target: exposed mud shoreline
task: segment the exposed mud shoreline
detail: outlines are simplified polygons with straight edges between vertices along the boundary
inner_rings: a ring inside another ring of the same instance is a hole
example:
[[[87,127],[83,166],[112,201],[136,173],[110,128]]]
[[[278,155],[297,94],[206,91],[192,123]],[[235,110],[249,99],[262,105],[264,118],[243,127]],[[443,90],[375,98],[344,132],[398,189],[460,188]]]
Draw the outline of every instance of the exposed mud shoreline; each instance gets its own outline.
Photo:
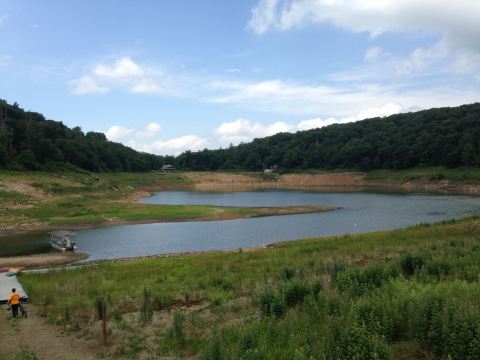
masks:
[[[379,180],[370,180],[366,178],[367,174],[362,172],[303,174],[289,174],[281,175],[278,181],[263,181],[258,177],[237,173],[193,172],[185,172],[185,176],[192,181],[192,185],[183,185],[180,190],[210,191],[215,192],[246,191],[251,191],[272,189],[287,190],[324,191],[362,191],[370,189],[415,192],[436,192],[448,194],[480,194],[480,185],[460,183],[447,180],[434,181],[426,179],[406,182],[399,182]],[[149,188],[150,191],[163,189]]]

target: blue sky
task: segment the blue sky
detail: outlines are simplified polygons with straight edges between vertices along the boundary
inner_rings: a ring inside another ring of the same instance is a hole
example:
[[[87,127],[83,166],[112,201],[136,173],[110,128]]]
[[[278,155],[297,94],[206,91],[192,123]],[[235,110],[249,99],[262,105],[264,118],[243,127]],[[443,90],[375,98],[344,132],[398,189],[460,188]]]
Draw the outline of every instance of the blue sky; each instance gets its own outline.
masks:
[[[188,149],[218,148],[283,131],[295,131],[420,109],[442,106],[451,106],[480,101],[480,2],[473,0],[327,0],[178,0],[174,1],[92,0],[20,0],[12,1],[0,0],[0,97],[70,126],[79,126],[85,131],[104,131],[109,138],[140,150],[161,154],[176,154]]]

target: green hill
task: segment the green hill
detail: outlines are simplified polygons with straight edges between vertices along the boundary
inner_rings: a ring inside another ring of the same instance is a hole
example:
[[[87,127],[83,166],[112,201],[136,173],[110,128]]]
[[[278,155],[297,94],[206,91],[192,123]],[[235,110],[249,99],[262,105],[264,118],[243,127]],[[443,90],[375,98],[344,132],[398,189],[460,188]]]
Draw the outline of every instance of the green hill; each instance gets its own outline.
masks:
[[[183,170],[233,170],[256,171],[276,165],[283,171],[300,171],[310,169],[356,169],[360,170],[387,169],[403,169],[421,166],[444,166],[452,168],[464,166],[480,166],[480,103],[450,108],[440,108],[394,115],[384,118],[375,118],[347,124],[336,124],[322,128],[294,133],[282,133],[224,149],[185,152],[175,158],[171,156],[165,157],[138,152],[121,144],[108,141],[104,134],[95,132],[83,133],[79,127],[71,129],[60,122],[45,119],[42,114],[23,110],[16,103],[12,106],[0,99],[0,167],[34,170],[41,169],[59,169],[75,167],[92,171],[143,171],[160,168],[163,163],[172,163]]]
[[[283,133],[220,150],[205,150],[198,152],[186,152],[177,157],[176,162],[179,168],[195,170],[259,170],[276,165],[285,170],[326,169],[357,169],[361,170],[382,169],[401,169],[422,166],[444,166],[449,167],[472,166],[480,166],[480,103],[458,107],[433,109],[412,113],[399,114],[383,118],[375,118],[347,124],[337,124],[317,129],[294,133]]]
[[[145,171],[162,167],[163,157],[138,152],[128,147],[107,140],[103,133],[93,132],[83,133],[79,127],[70,129],[61,122],[46,119],[42,114],[23,110],[16,103],[12,105],[0,99],[0,166],[12,169],[40,170],[38,169],[57,170],[79,168],[91,171]]]

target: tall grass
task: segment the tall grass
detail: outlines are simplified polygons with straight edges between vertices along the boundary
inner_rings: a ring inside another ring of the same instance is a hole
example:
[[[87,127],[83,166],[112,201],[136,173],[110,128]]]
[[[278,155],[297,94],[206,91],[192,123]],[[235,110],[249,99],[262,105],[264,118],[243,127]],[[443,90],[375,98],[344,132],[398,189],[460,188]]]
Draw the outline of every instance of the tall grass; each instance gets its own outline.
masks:
[[[193,356],[208,359],[349,359],[425,358],[480,359],[480,285],[480,222],[477,217],[465,220],[379,233],[305,240],[255,252],[239,251],[193,256],[183,256],[118,263],[104,263],[95,267],[33,275],[23,275],[21,279],[32,300],[50,321],[93,337],[96,333],[94,300],[101,295],[109,302],[109,322],[117,355],[136,357],[143,353],[157,356],[184,357]]]

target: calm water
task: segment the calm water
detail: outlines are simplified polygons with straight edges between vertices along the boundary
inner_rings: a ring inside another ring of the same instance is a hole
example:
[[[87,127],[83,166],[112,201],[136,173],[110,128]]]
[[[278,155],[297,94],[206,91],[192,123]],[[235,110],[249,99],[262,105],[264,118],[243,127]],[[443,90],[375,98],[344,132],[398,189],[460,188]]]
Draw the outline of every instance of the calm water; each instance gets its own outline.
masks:
[[[230,193],[201,193],[177,191],[159,192],[142,201],[146,203],[179,204],[200,204],[246,206],[326,205],[341,207],[340,210],[322,213],[267,217],[227,221],[147,224],[110,227],[82,230],[77,232],[77,243],[79,250],[90,254],[90,259],[105,259],[118,257],[139,256],[173,252],[198,251],[255,247],[282,240],[287,240],[326,235],[363,232],[398,228],[420,223],[429,223],[442,220],[480,215],[480,197],[411,194],[355,193],[312,193],[293,191],[273,191]],[[0,241],[0,253],[3,246]]]

